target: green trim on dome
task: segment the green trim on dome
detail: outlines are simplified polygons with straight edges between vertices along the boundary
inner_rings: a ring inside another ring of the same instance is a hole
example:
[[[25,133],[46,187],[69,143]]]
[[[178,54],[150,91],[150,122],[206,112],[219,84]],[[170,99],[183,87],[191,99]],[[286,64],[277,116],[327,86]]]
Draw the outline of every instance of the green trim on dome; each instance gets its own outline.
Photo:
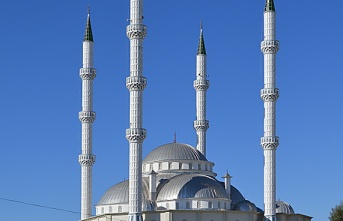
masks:
[[[93,42],[93,38],[91,24],[90,17],[90,13],[88,12],[87,22],[86,24],[86,28],[83,41],[89,41]]]
[[[265,11],[274,11],[275,13],[275,9],[274,0],[266,0]]]
[[[204,40],[202,28],[202,24],[200,27],[200,36],[198,48],[197,55],[203,54],[201,55],[206,55],[206,52]]]

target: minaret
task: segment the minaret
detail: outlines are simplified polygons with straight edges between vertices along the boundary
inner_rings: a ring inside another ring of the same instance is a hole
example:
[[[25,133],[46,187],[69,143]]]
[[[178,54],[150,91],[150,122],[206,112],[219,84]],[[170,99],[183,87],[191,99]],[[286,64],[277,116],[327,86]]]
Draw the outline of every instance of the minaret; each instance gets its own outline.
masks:
[[[143,42],[147,29],[143,22],[143,0],[130,0],[130,25],[127,26],[127,35],[130,40],[130,76],[126,78],[126,85],[130,93],[130,128],[126,130],[126,137],[129,142],[129,214],[128,221],[142,221],[142,150],[143,142],[146,136],[146,130],[142,128],[142,117],[143,91],[146,85],[146,79],[143,75]]]
[[[90,11],[88,8],[88,15],[87,19],[86,28],[83,41],[83,64],[80,70],[80,76],[82,80],[82,110],[79,114],[79,118],[82,124],[82,153],[79,157],[79,162],[81,166],[81,220],[90,217],[92,213],[92,167],[95,161],[95,155],[92,154],[92,125],[95,119],[95,112],[93,112],[93,81],[96,76],[96,71],[93,66],[93,38],[90,19]]]
[[[264,103],[264,135],[261,139],[261,144],[264,154],[264,215],[266,221],[276,221],[276,149],[279,143],[279,139],[276,135],[276,101],[279,95],[278,89],[276,87],[276,54],[279,48],[279,43],[276,39],[275,32],[275,8],[273,0],[266,0],[264,15],[264,39],[261,43],[261,50],[264,55],[264,87],[261,91],[261,97]]]
[[[207,80],[206,69],[206,54],[205,45],[204,41],[203,34],[202,24],[200,24],[200,35],[198,49],[196,59],[196,79],[194,82],[194,87],[196,91],[196,119],[194,122],[194,127],[196,131],[197,135],[197,144],[196,148],[206,157],[206,132],[209,127],[209,122],[206,118],[206,93],[209,86],[209,81]]]

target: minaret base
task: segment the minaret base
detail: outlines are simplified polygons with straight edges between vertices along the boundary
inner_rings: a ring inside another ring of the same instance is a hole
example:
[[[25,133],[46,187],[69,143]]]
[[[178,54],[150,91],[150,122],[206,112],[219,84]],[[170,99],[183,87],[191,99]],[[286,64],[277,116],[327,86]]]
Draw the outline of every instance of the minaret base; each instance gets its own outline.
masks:
[[[129,214],[128,217],[128,221],[143,221],[142,216],[142,214],[138,213],[140,214]]]

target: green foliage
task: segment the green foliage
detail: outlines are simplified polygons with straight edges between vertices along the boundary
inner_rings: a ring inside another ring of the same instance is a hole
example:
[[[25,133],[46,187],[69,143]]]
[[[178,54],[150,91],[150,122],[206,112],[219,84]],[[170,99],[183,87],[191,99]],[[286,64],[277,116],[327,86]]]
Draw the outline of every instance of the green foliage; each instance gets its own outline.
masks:
[[[343,201],[341,201],[340,204],[337,205],[331,210],[329,220],[332,221],[343,221]]]

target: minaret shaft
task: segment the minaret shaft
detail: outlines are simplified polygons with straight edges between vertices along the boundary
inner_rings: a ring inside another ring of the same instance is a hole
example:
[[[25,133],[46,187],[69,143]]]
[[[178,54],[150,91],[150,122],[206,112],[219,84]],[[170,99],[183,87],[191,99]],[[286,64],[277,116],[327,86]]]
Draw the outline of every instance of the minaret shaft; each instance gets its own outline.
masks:
[[[206,54],[203,36],[202,29],[201,27],[200,33],[200,37],[198,49],[198,53],[196,57],[196,79],[194,82],[194,87],[196,91],[196,119],[194,122],[194,127],[196,131],[197,137],[197,143],[196,148],[206,157],[206,133],[209,126],[209,122],[206,118],[206,93],[209,86],[209,82],[207,79],[206,67],[207,63]]]
[[[276,149],[279,143],[279,139],[276,135],[276,102],[279,95],[278,90],[276,87],[276,54],[279,47],[279,43],[276,39],[275,16],[274,4],[273,0],[267,0],[266,7],[264,14],[264,39],[261,43],[261,49],[264,55],[264,87],[261,91],[261,97],[264,102],[264,135],[261,139],[261,145],[264,151],[264,204],[265,208],[264,215],[266,221],[276,221]]]
[[[130,128],[126,130],[126,137],[129,142],[129,189],[129,212],[128,221],[142,221],[142,152],[143,142],[146,136],[146,130],[142,128],[143,121],[142,117],[143,110],[142,106],[143,102],[143,91],[146,85],[146,79],[143,75],[143,41],[146,34],[146,26],[142,24],[143,14],[143,0],[130,0],[130,25],[127,26],[127,35],[130,40],[130,75],[126,80],[126,85],[130,93]]]
[[[90,24],[90,16],[88,13],[85,38],[83,42],[83,62],[82,67],[80,70],[80,76],[82,80],[82,110],[79,114],[79,118],[82,124],[82,132],[81,145],[82,153],[79,157],[79,162],[81,166],[81,220],[88,218],[92,215],[92,168],[95,161],[95,157],[92,153],[92,125],[95,119],[95,112],[93,112],[93,81],[96,75],[96,71],[93,67],[93,41]]]

